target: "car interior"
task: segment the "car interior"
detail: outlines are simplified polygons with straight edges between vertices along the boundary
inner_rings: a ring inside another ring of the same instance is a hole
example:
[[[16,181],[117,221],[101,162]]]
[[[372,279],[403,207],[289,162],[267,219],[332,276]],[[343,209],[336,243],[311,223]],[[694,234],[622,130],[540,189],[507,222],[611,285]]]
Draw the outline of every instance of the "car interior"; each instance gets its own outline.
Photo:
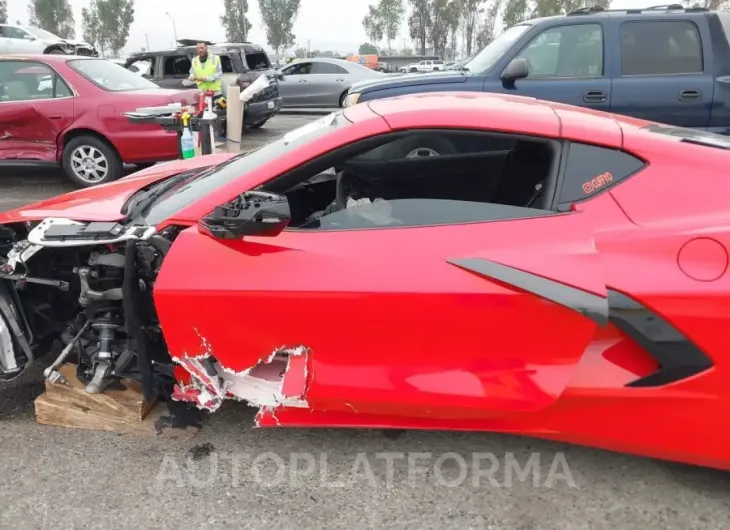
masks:
[[[543,215],[550,207],[559,165],[559,146],[556,142],[535,138],[466,131],[410,131],[361,142],[361,146],[347,147],[304,165],[262,187],[262,191],[284,194],[288,199],[291,215],[290,228],[338,228],[401,225],[436,224],[443,222],[463,222],[482,220],[490,215],[520,217]],[[507,208],[485,210],[485,205],[499,205],[513,209],[507,214]]]

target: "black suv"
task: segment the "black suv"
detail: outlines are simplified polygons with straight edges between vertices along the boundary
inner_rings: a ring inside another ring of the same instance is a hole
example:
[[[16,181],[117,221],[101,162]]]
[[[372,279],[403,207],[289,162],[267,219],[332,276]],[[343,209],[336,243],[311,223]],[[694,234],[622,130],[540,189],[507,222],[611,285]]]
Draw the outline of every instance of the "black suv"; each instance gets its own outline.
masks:
[[[282,109],[282,99],[279,95],[277,76],[264,49],[260,46],[249,43],[222,43],[209,45],[210,52],[220,57],[223,74],[223,92],[225,96],[227,86],[238,84],[242,91],[262,75],[267,75],[270,81],[270,86],[252,98],[244,107],[244,125],[249,128],[259,128]],[[127,58],[124,67],[137,73],[164,88],[184,89],[194,87],[188,80],[192,59],[196,54],[196,40],[178,40],[180,46],[173,49],[134,53]]]

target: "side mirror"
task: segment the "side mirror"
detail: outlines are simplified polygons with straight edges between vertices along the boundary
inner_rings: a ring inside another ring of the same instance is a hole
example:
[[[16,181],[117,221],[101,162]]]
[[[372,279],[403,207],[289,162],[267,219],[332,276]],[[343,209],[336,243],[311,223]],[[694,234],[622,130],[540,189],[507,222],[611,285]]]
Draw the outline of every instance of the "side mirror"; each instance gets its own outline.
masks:
[[[290,210],[287,198],[282,195],[256,191],[250,191],[244,193],[230,203],[217,207],[212,213],[200,220],[198,224],[201,231],[213,237],[228,240],[239,239],[245,236],[251,236],[274,237],[283,231],[291,220]]]
[[[284,74],[280,73],[277,73],[276,76],[279,81],[281,81],[285,80],[285,78]]]
[[[504,70],[501,75],[501,80],[507,85],[514,85],[514,82],[518,79],[523,79],[529,76],[529,68],[527,60],[523,58],[516,58],[511,61]]]

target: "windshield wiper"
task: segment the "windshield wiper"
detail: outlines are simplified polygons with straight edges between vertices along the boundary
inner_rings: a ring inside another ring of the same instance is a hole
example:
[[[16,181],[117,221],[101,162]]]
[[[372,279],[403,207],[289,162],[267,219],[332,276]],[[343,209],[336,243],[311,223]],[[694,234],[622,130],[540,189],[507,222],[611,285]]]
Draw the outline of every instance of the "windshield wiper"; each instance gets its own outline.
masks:
[[[171,177],[142,193],[127,204],[122,210],[122,214],[133,214],[138,212],[142,212],[149,208],[158,198],[180,182],[192,175],[188,171]]]

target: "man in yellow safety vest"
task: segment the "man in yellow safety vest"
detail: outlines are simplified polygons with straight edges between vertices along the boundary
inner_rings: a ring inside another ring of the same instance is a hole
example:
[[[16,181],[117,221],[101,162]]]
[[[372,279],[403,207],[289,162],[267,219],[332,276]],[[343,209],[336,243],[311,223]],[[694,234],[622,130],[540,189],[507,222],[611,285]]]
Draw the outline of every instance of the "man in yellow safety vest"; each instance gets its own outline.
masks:
[[[222,95],[222,70],[220,57],[208,51],[208,47],[206,43],[201,42],[197,44],[197,56],[193,59],[190,71],[190,80],[196,83],[199,90],[205,92],[212,91],[217,96]]]

